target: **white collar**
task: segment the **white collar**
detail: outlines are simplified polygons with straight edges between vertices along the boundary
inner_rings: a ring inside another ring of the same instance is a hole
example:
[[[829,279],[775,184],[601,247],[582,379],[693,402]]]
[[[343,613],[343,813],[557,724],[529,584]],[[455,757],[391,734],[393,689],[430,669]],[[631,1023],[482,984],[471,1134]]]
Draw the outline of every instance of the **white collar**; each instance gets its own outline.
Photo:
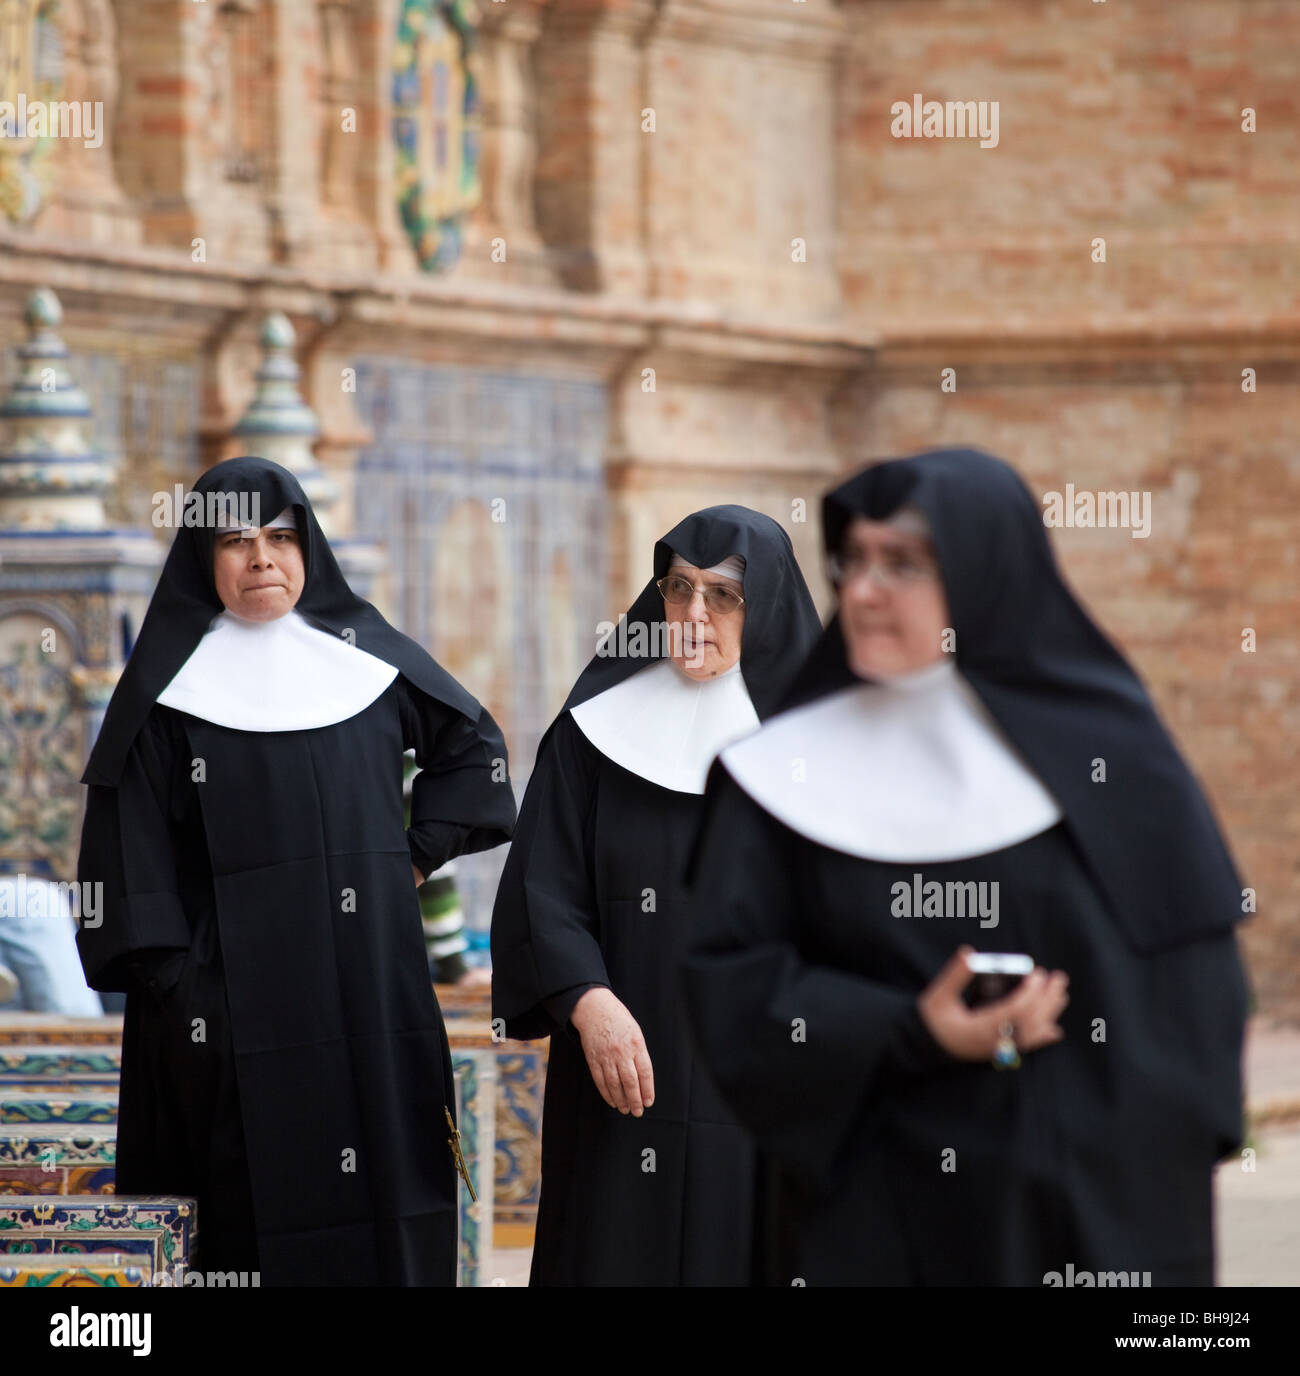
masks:
[[[247,731],[264,732],[312,729],[347,720],[374,702],[397,676],[398,669],[336,636],[311,626],[296,610],[269,622],[248,622],[226,611],[217,615],[189,658],[157,699],[159,703],[224,726]]]
[[[1023,762],[952,660],[885,682],[859,683],[775,718],[753,736],[724,750],[721,760],[738,784],[770,814],[807,838],[859,858],[891,862],[937,862],[965,858],[1012,846],[1052,826],[1063,816],[1054,798]]]
[[[702,794],[709,767],[721,749],[758,728],[759,722],[738,664],[714,678],[697,682],[686,677],[670,659],[663,659],[570,710],[574,720],[592,745],[616,764],[661,787],[682,793]]]

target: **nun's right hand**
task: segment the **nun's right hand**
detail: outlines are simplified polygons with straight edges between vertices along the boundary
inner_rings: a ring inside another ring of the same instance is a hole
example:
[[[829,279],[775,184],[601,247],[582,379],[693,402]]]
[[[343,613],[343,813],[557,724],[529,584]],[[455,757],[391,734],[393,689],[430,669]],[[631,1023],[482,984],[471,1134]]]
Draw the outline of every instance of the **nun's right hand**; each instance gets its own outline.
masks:
[[[964,945],[958,949],[918,998],[918,1010],[933,1038],[955,1058],[972,1061],[990,1060],[1004,1028],[1009,1022],[1014,1028],[1016,1047],[1022,1054],[1063,1040],[1064,1033],[1057,1021],[1068,1003],[1068,975],[1037,966],[1013,992],[998,1001],[972,1009],[964,1001],[961,994],[972,977],[965,958],[973,949]]]
[[[640,1027],[625,1005],[606,987],[595,987],[583,993],[569,1019],[578,1032],[594,1083],[605,1102],[622,1113],[638,1117],[654,1102],[654,1086],[652,1065]]]

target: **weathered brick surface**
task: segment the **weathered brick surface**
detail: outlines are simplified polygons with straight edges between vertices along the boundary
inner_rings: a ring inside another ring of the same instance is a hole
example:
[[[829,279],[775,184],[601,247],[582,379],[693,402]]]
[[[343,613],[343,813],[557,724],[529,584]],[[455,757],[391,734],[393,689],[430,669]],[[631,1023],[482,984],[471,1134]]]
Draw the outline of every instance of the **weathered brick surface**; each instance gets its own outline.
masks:
[[[852,38],[839,83],[839,236],[846,311],[876,328],[913,330],[921,323],[1056,321],[1146,312],[1202,324],[1210,311],[1250,320],[1300,309],[1296,227],[1300,222],[1300,185],[1293,174],[1300,148],[1300,8],[1273,0],[1181,0],[1175,5],[1099,4],[1012,0],[987,5],[935,0],[852,0],[847,7]],[[892,138],[890,105],[918,93],[936,101],[997,100],[1000,110],[998,147],[983,149],[974,140]],[[1092,263],[1090,244],[1098,235],[1107,239],[1107,264]],[[1242,133],[1242,108],[1257,110],[1258,132]]]

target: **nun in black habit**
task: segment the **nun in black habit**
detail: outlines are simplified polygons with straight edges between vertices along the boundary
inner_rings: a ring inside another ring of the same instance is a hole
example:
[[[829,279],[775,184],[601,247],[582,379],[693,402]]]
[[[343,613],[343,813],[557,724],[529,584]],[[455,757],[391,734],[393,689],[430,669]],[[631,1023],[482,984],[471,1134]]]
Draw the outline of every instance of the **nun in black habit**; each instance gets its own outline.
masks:
[[[117,1148],[117,1191],[126,1194],[190,1194],[198,1197],[198,1267],[259,1272],[262,1285],[454,1285],[457,1187],[445,1113],[455,1108],[447,1037],[426,969],[416,884],[450,857],[506,842],[515,817],[502,736],[489,714],[424,651],[349,589],[297,479],[270,461],[247,456],[213,466],[194,485],[214,520],[179,530],[90,758],[78,879],[105,885],[101,923],[81,928],[77,941],[91,987],[127,992]],[[413,747],[418,765],[408,830],[403,809],[403,752]],[[257,504],[251,528],[221,518],[242,498]]]
[[[1241,1055],[1247,992],[1233,930],[1242,913],[1242,886],[1201,789],[1166,732],[1136,674],[1062,583],[1033,497],[1008,465],[977,451],[937,451],[868,468],[825,497],[824,536],[839,608],[779,713],[757,733],[725,750],[711,773],[692,871],[696,919],[684,963],[685,995],[701,1054],[730,1105],[781,1167],[771,1210],[768,1281],[888,1285],[1210,1285],[1213,1275],[1211,1170],[1242,1141]],[[967,1007],[969,952],[1028,954],[1035,973],[991,1006]]]
[[[682,1015],[673,949],[700,916],[680,882],[710,762],[722,746],[750,731],[770,712],[821,628],[788,537],[775,520],[729,504],[695,512],[654,546],[654,576],[577,681],[561,713],[543,738],[496,900],[492,924],[493,1011],[513,1038],[551,1037],[543,1122],[541,1193],[532,1267],[534,1285],[749,1284],[756,1166],[752,1145],[691,1054]]]

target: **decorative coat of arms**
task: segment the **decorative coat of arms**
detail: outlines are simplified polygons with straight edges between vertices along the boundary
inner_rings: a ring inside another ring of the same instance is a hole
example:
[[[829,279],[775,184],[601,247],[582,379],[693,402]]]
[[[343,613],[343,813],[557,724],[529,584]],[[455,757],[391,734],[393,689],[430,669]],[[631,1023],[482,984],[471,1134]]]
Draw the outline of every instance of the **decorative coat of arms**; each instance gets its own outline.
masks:
[[[32,219],[42,205],[49,186],[54,139],[42,120],[39,133],[29,133],[26,112],[30,106],[58,101],[62,88],[62,41],[54,16],[59,0],[0,0],[0,214],[19,225]]]
[[[460,255],[462,218],[479,200],[479,92],[471,64],[478,19],[471,0],[402,0],[393,60],[393,136],[396,149],[396,186],[402,222],[425,272],[450,268]]]

